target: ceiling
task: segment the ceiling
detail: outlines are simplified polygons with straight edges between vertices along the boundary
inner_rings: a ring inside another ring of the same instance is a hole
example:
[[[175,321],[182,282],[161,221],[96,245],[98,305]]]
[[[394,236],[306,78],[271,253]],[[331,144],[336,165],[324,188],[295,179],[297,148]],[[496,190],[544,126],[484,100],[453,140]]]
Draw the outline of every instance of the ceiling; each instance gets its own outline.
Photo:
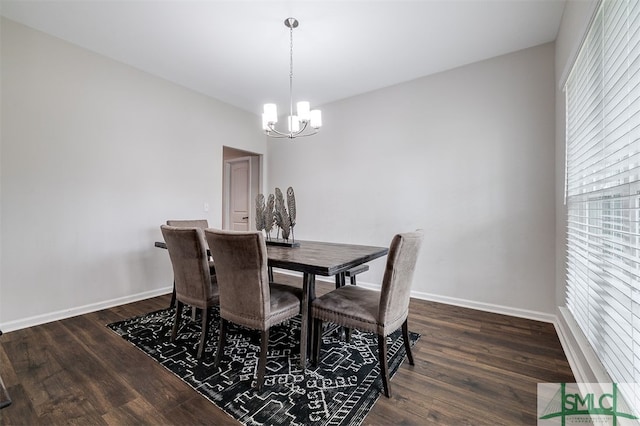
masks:
[[[77,1],[0,0],[0,13],[8,18],[256,114],[261,113],[264,102],[277,102],[280,108],[288,106],[289,74],[289,33],[283,22],[290,15],[301,23],[294,33],[294,100],[309,100],[313,107],[460,66],[555,40],[564,8],[564,0],[493,0],[335,1],[168,1],[85,0]]]

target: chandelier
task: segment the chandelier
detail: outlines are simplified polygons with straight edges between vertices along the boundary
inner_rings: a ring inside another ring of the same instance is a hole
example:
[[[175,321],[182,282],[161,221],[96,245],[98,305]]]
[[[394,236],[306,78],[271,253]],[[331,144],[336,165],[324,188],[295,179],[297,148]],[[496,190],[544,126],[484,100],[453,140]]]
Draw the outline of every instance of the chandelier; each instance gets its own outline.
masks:
[[[297,115],[294,115],[293,108],[293,29],[299,26],[299,22],[294,18],[287,18],[284,22],[285,26],[289,28],[290,34],[290,57],[289,90],[290,99],[289,108],[289,115],[287,118],[288,132],[278,130],[274,127],[278,121],[277,105],[273,103],[264,104],[264,111],[262,115],[262,127],[266,135],[275,138],[293,138],[313,135],[317,133],[322,125],[321,110],[310,110],[310,103],[305,101],[296,102]]]

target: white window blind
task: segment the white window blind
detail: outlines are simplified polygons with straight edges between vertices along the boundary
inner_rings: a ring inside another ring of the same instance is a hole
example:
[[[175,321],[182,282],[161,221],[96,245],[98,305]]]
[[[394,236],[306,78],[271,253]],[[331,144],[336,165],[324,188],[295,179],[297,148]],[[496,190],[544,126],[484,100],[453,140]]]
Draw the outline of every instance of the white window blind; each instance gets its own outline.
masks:
[[[603,0],[592,23],[566,84],[566,127],[567,149],[566,191],[568,212],[567,259],[567,305],[614,382],[623,383],[640,383],[640,0]],[[640,389],[635,385],[632,405],[640,408]]]

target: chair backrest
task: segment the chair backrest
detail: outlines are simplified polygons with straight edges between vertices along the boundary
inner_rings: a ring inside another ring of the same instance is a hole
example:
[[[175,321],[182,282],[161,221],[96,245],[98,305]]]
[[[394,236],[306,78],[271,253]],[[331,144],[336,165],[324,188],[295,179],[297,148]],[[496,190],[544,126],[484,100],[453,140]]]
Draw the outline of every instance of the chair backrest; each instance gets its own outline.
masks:
[[[185,303],[199,306],[211,298],[211,279],[207,255],[207,248],[202,230],[196,227],[179,227],[162,225],[161,230],[169,253],[173,268],[177,299]]]
[[[216,265],[216,271],[220,301],[220,314],[224,318],[235,323],[256,329],[264,329],[265,319],[270,313],[270,294],[267,263],[268,258],[264,235],[260,232],[244,232],[207,229],[204,231],[213,259]]]
[[[207,219],[199,219],[195,220],[167,220],[166,225],[178,227],[195,227],[203,230],[209,227]]]
[[[167,220],[166,224],[170,226],[181,227],[194,227],[198,229],[202,233],[205,229],[209,227],[207,219],[196,219],[194,220]],[[202,234],[202,235],[204,239],[204,234]]]
[[[398,234],[392,239],[387,259],[386,267],[382,283],[380,303],[379,307],[380,323],[387,325],[400,324],[407,318],[410,298],[410,292],[417,259],[423,238],[422,229],[414,232]]]

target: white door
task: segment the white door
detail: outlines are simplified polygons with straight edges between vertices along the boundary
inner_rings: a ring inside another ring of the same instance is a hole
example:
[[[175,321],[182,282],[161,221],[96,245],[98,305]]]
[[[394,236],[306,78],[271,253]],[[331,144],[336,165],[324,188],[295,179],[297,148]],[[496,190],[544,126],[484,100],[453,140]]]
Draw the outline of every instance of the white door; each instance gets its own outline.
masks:
[[[230,163],[230,170],[229,215],[229,221],[232,230],[241,231],[249,231],[250,187],[250,163],[249,159],[243,159],[238,161],[234,161]]]

